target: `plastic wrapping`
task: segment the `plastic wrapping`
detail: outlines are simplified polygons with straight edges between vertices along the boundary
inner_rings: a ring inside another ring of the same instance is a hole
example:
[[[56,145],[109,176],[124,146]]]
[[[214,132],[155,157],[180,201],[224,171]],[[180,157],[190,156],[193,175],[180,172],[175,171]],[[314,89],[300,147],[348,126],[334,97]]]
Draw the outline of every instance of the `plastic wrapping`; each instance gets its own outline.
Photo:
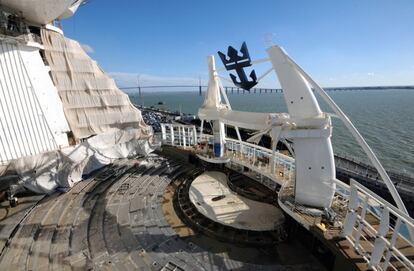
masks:
[[[153,149],[147,140],[141,138],[141,131],[138,129],[128,129],[124,130],[112,129],[111,130],[93,137],[85,141],[78,145],[70,147],[57,151],[53,151],[31,156],[24,157],[13,161],[12,166],[19,176],[24,187],[37,193],[49,193],[54,191],[58,188],[70,188],[76,183],[82,180],[82,176],[111,163],[116,159],[127,158],[134,157],[138,155],[148,155]]]

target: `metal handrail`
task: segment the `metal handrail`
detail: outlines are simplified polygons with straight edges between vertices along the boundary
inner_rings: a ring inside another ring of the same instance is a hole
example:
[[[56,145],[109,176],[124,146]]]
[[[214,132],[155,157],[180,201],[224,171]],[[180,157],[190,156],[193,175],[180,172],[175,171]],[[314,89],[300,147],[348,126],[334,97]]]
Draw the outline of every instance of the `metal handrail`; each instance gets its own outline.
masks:
[[[242,144],[242,145],[254,148],[270,154],[271,156],[272,154],[272,150],[268,149],[269,148],[263,147],[258,145],[243,141],[239,141],[239,140],[226,137],[225,140],[226,141],[230,141]],[[293,162],[295,161],[294,158],[291,157],[283,154],[279,152],[275,152],[276,155],[284,159],[289,160],[289,162]]]
[[[388,266],[394,267],[389,261],[392,257],[409,269],[414,269],[414,263],[396,247],[396,241],[398,237],[410,246],[414,246],[413,241],[407,236],[403,235],[400,231],[402,227],[406,227],[407,231],[414,230],[414,219],[409,216],[362,185],[352,179],[348,190],[354,189],[357,193],[350,196],[349,200],[354,202],[357,201],[357,207],[349,205],[348,213],[344,223],[352,225],[352,232],[348,229],[344,228],[344,237],[355,247],[357,251],[367,262],[371,266],[373,270],[387,270]],[[366,218],[367,213],[375,217],[380,223],[377,230]],[[360,244],[361,239],[373,249],[371,253]],[[396,217],[396,224],[389,223],[392,216]],[[387,238],[385,234],[392,232],[391,239]],[[374,211],[379,211],[381,215]],[[357,211],[361,208],[361,212]],[[356,199],[351,197],[355,197],[356,194]],[[385,218],[383,216],[387,214]]]

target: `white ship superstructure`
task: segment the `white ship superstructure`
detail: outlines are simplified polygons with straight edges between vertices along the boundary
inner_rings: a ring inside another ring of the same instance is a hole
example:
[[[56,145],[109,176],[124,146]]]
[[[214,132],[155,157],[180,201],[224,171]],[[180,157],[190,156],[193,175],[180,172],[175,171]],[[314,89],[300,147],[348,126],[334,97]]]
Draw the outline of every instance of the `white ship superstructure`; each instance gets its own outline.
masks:
[[[113,81],[84,51],[78,42],[65,37],[62,30],[54,25],[54,21],[73,15],[83,1],[0,1],[0,63],[1,98],[0,135],[0,168],[2,175],[6,170],[16,172],[23,184],[28,188],[37,192],[49,192],[58,187],[70,187],[81,179],[81,175],[92,171],[109,163],[114,159],[125,157],[138,153],[147,154],[151,149],[147,143],[152,134],[150,127],[143,122],[140,111],[131,104],[127,95],[118,89]],[[54,173],[50,175],[47,171],[51,166]],[[96,135],[101,140],[95,140]]]

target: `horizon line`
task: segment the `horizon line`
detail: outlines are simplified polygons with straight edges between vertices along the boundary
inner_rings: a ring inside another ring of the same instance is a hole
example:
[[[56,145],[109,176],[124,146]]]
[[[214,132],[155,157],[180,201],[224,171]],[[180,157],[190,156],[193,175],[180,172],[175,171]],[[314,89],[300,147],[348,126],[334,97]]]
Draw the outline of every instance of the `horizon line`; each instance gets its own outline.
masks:
[[[414,89],[414,85],[379,85],[375,86],[352,86],[330,87],[322,87],[323,89],[328,90],[358,90],[381,89]],[[122,87],[118,86],[119,89],[124,90],[135,89],[140,90],[138,89],[161,88],[201,88],[207,88],[207,85],[146,85],[144,86],[128,86]],[[282,90],[282,88],[256,87],[258,88],[252,88],[252,89]],[[234,86],[223,86],[224,88],[243,89],[238,87]]]

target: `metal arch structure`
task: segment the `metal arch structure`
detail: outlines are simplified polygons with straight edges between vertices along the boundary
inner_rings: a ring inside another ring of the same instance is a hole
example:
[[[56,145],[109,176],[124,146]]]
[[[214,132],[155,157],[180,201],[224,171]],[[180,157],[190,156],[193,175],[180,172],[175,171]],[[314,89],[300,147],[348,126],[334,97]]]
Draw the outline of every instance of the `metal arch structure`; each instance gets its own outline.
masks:
[[[254,61],[251,63],[259,63],[270,61],[282,87],[289,114],[283,113],[259,113],[236,111],[232,110],[226,95],[221,85],[220,78],[215,67],[213,55],[209,57],[209,84],[204,103],[200,108],[198,114],[202,121],[212,121],[214,128],[214,140],[218,150],[224,142],[223,125],[231,125],[236,127],[236,132],[241,127],[259,131],[256,135],[251,138],[253,141],[262,135],[268,133],[272,139],[272,147],[274,152],[278,140],[282,138],[290,139],[295,147],[296,173],[295,182],[295,200],[301,204],[323,208],[330,206],[335,192],[335,168],[333,152],[331,141],[332,129],[330,115],[321,111],[312,88],[321,96],[344,123],[368,156],[386,184],[394,200],[401,211],[407,213],[406,208],[388,175],[371,149],[349,119],[319,85],[279,46],[273,46],[267,49],[268,58]],[[216,158],[222,156],[222,152],[216,152]],[[259,80],[271,72],[267,71]],[[222,96],[226,102],[220,101]]]
[[[409,215],[404,203],[401,198],[398,192],[384,168],[377,157],[368,144],[350,120],[346,115],[340,108],[324,90],[291,58],[286,54],[285,54],[287,62],[295,68],[311,85],[330,107],[342,121],[364,151],[372,163],[379,173],[382,179],[385,183],[393,198],[398,208],[405,213]]]

